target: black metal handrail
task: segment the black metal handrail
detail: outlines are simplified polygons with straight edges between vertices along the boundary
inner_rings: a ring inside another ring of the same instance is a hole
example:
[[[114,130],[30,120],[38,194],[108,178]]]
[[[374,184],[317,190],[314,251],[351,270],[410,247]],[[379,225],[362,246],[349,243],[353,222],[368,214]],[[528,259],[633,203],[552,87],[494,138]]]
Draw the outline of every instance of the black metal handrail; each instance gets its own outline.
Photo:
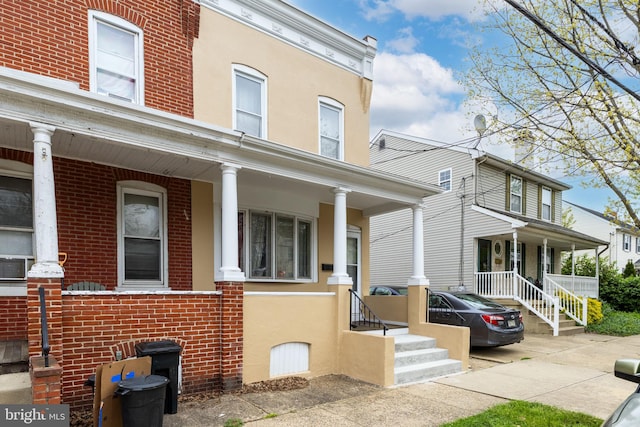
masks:
[[[389,328],[384,321],[375,314],[358,295],[354,290],[348,289],[351,295],[350,302],[350,331],[359,327],[357,326],[362,326],[384,330],[382,334],[386,336],[386,332]]]
[[[49,356],[50,348],[48,336],[48,330],[46,313],[45,294],[45,290],[43,287],[39,287],[40,305],[41,324],[42,346],[42,354],[44,358],[44,363],[45,367],[49,367]]]

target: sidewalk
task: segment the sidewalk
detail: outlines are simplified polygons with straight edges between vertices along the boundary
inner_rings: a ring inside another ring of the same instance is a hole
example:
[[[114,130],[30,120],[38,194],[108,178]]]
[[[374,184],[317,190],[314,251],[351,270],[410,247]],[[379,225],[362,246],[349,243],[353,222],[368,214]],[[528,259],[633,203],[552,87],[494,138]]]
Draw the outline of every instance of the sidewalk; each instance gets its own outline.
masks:
[[[472,350],[471,370],[465,373],[437,379],[429,382],[393,388],[383,388],[341,376],[328,376],[312,379],[307,387],[299,390],[227,395],[205,402],[179,404],[177,415],[165,415],[163,426],[171,427],[223,426],[225,421],[231,418],[241,418],[247,426],[436,426],[481,412],[492,406],[512,400],[534,401],[574,411],[582,412],[604,419],[635,389],[635,384],[613,377],[614,361],[619,358],[640,358],[640,336],[620,338],[589,334],[558,337],[539,335],[527,335],[522,343],[491,349]]]

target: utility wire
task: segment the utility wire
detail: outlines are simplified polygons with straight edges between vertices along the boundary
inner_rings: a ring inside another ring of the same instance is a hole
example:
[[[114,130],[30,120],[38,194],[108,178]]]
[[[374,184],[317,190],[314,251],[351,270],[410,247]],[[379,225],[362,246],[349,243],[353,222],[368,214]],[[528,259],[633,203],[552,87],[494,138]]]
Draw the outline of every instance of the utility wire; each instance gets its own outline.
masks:
[[[584,55],[555,33],[536,16],[523,7],[512,0],[503,0],[505,1],[547,34],[562,46],[583,62],[590,68],[600,74],[606,79],[613,83],[637,100],[640,101],[640,96],[614,77],[602,67]]]

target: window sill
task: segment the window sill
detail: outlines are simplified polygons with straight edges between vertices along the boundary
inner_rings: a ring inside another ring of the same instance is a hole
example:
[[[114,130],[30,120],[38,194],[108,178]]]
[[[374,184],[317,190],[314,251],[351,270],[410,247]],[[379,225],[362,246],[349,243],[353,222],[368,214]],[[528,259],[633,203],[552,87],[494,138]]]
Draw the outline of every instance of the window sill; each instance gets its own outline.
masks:
[[[27,288],[26,284],[12,283],[4,283],[0,282],[0,297],[17,296],[27,296]]]

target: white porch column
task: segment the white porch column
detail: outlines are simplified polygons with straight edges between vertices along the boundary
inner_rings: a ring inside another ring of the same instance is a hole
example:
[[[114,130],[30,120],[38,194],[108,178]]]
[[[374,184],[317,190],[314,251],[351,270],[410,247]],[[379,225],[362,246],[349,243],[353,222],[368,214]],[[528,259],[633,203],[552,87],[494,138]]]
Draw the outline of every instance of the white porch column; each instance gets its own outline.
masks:
[[[572,244],[571,247],[571,251],[572,251],[571,255],[572,263],[572,270],[571,274],[572,278],[572,293],[575,289],[575,244]]]
[[[245,278],[244,274],[238,266],[238,213],[237,190],[237,172],[241,166],[226,163],[221,165],[222,175],[222,212],[221,243],[222,248],[220,273],[215,280],[227,282],[243,282]]]
[[[408,285],[428,286],[429,282],[424,273],[424,241],[423,218],[423,210],[424,206],[422,204],[418,204],[412,207],[413,215],[413,238],[412,265],[413,269],[412,274],[408,281]]]
[[[518,256],[517,258],[518,253],[517,246],[518,242],[517,240],[518,238],[517,231],[514,231],[513,234],[513,290],[513,296],[516,296],[517,286],[518,261]]]
[[[339,285],[344,284],[349,285],[353,284],[352,278],[347,273],[347,217],[346,196],[349,190],[342,188],[336,188],[333,190],[334,194],[334,243],[333,266],[333,273],[328,279],[328,284],[333,285]]]
[[[55,189],[51,145],[51,137],[55,131],[55,127],[39,123],[29,123],[34,136],[33,175],[33,210],[35,241],[35,262],[28,273],[28,277],[49,278],[60,278],[64,276],[63,271],[58,262],[58,239]]]

